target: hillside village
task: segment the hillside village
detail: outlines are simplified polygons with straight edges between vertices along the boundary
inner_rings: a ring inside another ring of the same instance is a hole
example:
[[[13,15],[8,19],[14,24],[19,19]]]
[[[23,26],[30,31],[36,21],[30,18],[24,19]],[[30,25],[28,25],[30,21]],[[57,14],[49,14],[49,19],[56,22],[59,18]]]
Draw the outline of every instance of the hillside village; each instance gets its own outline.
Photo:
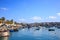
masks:
[[[46,27],[51,27],[55,26],[56,27],[60,27],[60,22],[43,22],[37,23],[39,22],[31,23],[22,23],[14,22],[14,20],[13,19],[9,20],[5,19],[5,17],[1,17],[0,20],[0,25],[4,24],[3,23],[7,25],[8,27],[9,25],[13,26],[26,27],[39,27],[37,26]]]

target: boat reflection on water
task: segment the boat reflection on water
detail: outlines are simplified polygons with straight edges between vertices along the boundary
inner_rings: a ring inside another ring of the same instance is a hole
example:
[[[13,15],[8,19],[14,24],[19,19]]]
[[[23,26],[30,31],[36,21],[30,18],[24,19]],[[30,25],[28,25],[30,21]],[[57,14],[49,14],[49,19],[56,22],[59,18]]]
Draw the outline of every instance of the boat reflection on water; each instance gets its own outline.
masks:
[[[9,37],[0,37],[0,40],[9,40]]]

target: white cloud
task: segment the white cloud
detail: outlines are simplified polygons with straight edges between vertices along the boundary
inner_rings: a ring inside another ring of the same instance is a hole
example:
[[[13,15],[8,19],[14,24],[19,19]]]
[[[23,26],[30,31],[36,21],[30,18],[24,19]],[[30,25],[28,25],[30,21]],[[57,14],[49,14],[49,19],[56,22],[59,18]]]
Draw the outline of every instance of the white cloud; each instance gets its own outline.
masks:
[[[19,19],[19,21],[23,21],[22,22],[26,20],[24,18],[20,18],[22,19]]]
[[[58,17],[54,16],[50,16],[47,18],[52,19],[56,19]]]
[[[57,13],[58,16],[60,16],[60,13]]]
[[[5,11],[9,10],[6,8],[0,8],[0,10]]]
[[[43,20],[42,19],[42,18],[38,16],[33,16],[35,17],[29,18],[35,21]]]

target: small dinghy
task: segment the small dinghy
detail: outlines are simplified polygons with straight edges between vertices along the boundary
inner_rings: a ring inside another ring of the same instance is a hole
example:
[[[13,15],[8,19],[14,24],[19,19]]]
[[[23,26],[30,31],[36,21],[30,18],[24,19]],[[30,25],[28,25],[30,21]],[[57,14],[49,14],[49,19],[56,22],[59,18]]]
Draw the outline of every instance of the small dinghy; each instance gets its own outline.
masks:
[[[55,29],[48,29],[48,31],[55,31]]]

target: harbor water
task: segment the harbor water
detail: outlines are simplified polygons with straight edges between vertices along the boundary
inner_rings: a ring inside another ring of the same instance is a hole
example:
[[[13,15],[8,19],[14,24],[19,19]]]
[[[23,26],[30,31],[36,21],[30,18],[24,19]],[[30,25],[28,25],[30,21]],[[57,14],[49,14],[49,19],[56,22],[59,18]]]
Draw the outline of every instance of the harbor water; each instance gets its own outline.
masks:
[[[60,40],[60,29],[53,27],[54,31],[48,31],[49,28],[41,27],[41,28],[37,30],[36,27],[33,27],[29,29],[28,28],[20,29],[19,31],[15,32],[11,32],[9,37],[0,37],[0,40]]]

